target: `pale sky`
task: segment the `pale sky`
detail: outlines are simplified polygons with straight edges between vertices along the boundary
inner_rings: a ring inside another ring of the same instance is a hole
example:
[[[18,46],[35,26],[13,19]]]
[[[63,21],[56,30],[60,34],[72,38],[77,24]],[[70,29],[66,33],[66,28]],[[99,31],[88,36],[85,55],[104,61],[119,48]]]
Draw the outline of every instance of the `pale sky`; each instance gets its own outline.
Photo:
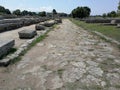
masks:
[[[69,13],[75,8],[79,6],[89,6],[87,7],[91,8],[91,15],[97,15],[109,12],[115,10],[113,11],[117,11],[117,8],[119,0],[0,0],[0,5],[5,7],[13,11],[13,10],[17,9],[24,10],[36,11],[34,12],[45,11],[50,12],[53,10],[51,9],[56,9],[56,11],[61,12]]]

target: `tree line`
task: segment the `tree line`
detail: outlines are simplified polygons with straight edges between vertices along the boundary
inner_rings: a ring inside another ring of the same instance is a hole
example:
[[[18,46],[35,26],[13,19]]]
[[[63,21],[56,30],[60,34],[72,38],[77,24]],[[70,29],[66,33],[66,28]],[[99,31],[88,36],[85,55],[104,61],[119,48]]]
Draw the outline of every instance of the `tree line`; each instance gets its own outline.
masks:
[[[25,10],[21,11],[20,9],[17,9],[12,12],[8,9],[7,9],[2,6],[0,6],[0,14],[11,14],[19,16],[24,16],[28,15],[31,16],[35,16],[35,15],[44,17],[47,16],[47,11],[46,13],[45,11],[40,12],[36,13],[38,12],[33,12]],[[89,7],[85,6],[83,7],[78,7],[72,10],[69,16],[72,16],[74,18],[85,18],[90,16],[91,10]],[[108,13],[105,13],[101,16],[104,17],[116,17],[120,16],[120,1],[118,7],[117,13],[116,11],[112,11]],[[51,15],[49,16],[54,16],[58,15],[58,16],[65,17],[69,15],[65,13],[59,13],[59,15],[58,14],[56,10],[54,9],[53,8],[52,15],[50,14],[52,13],[48,13],[49,14]]]
[[[102,17],[105,17],[103,18],[108,17],[118,17],[119,16],[117,12],[116,11],[112,11],[108,13],[103,13]]]
[[[10,10],[5,8],[2,6],[0,6],[0,14],[11,14],[11,11]]]
[[[54,8],[51,13],[49,13],[45,11],[37,12],[33,12],[25,10],[21,11],[20,9],[17,9],[11,12],[10,10],[5,8],[6,7],[0,6],[0,15],[9,14],[19,16],[28,16],[26,15],[31,16],[39,16],[43,17],[47,16],[47,15],[52,17],[53,16],[57,15],[61,17],[64,17],[69,16],[65,13],[58,13]],[[51,15],[48,15],[49,14]]]
[[[44,11],[40,12],[36,13],[38,12],[33,12],[25,10],[21,11],[20,9],[17,9],[12,12],[8,9],[4,8],[6,7],[0,6],[0,14],[11,14],[19,16],[27,16],[25,15],[33,16],[37,16],[35,15],[45,17],[47,14],[48,13]],[[90,15],[91,9],[88,7],[79,7],[75,8],[73,11],[72,9],[71,16],[75,18],[77,17],[80,18],[88,17]],[[57,15],[61,17],[65,17],[69,15],[65,13],[61,13],[57,14],[59,13],[54,9],[53,8],[52,14],[53,16],[57,16]]]
[[[44,11],[38,13],[25,10],[21,11],[20,9],[17,9],[12,12],[8,9],[4,8],[6,7],[0,6],[0,14],[11,14],[19,16],[24,16],[28,15],[33,16],[38,15],[43,17],[46,16],[46,12]]]
[[[91,10],[89,7],[85,6],[86,7],[78,7],[72,10],[71,15],[73,18],[85,18],[90,16]],[[103,13],[102,17],[105,17],[103,18],[108,17],[120,17],[120,1],[118,4],[118,8],[117,6],[118,10],[116,11],[112,11],[107,13]],[[102,15],[97,15],[100,16]]]
[[[106,17],[119,17],[120,15],[120,1],[118,4],[118,8],[117,6],[118,10],[116,11],[112,11],[107,13],[103,13],[103,15],[101,16]]]

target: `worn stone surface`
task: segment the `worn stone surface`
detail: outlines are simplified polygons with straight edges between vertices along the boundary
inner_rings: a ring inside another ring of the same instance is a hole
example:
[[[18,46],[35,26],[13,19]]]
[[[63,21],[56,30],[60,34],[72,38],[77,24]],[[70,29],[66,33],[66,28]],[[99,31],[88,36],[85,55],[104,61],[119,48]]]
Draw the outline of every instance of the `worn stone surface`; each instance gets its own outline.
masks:
[[[111,20],[111,24],[116,24],[116,20]]]
[[[65,19],[61,25],[57,26],[60,27],[50,32],[46,38],[46,39],[39,43],[29,51],[28,52],[23,58],[22,56],[22,60],[15,65],[10,66],[7,68],[0,68],[0,89],[3,90],[119,90],[120,88],[120,52],[118,48],[113,46],[109,43],[104,41],[98,37],[76,26],[69,21],[69,20]]]
[[[54,20],[50,20],[52,21],[46,21],[44,24],[44,26],[49,27],[53,26],[55,24]]]
[[[38,24],[35,26],[36,30],[45,30],[45,27],[39,24]]]
[[[3,32],[15,29],[25,26],[32,25],[30,24],[34,24],[44,21],[49,20],[49,19],[44,17],[38,18],[28,17],[30,18],[20,18],[10,19],[6,19],[0,20],[0,33]]]
[[[13,47],[15,43],[15,41],[13,40],[0,40],[0,57],[8,53],[11,48],[13,48]]]
[[[88,19],[84,21],[87,23],[110,23],[112,21],[109,19]]]
[[[37,36],[37,32],[34,30],[23,30],[19,32],[18,31],[19,37],[19,38],[23,39],[22,38],[26,39],[30,39],[34,37],[36,34]]]

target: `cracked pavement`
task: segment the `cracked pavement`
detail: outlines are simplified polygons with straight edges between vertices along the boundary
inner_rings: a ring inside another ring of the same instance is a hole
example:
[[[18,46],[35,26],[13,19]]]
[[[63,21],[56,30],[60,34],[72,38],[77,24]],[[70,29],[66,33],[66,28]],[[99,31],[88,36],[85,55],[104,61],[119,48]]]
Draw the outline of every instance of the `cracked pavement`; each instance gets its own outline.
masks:
[[[63,19],[63,23],[57,26],[54,30],[50,31],[47,37],[42,41],[35,46],[30,50],[23,56],[21,61],[16,63],[15,65],[10,65],[9,67],[5,68],[0,68],[0,90],[120,90],[120,50],[116,47],[94,35],[87,31],[77,26],[67,19]]]

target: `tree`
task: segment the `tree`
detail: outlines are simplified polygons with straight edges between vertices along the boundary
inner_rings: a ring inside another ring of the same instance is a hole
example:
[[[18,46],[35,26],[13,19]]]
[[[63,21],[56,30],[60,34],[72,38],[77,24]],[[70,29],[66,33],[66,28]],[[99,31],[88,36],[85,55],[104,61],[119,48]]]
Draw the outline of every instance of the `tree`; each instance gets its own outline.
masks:
[[[29,15],[32,16],[36,16],[37,14],[38,13],[34,12],[29,11]]]
[[[119,17],[120,15],[120,1],[118,4],[118,8],[117,13]]]
[[[5,13],[5,8],[2,6],[0,6],[0,11],[1,13]]]
[[[8,9],[6,9],[2,6],[0,6],[0,13],[5,14],[11,14],[10,10]]]
[[[91,9],[87,7],[82,7],[84,8],[86,13],[86,17],[89,17],[90,13],[91,13]]]
[[[114,11],[112,11],[108,13],[107,16],[110,17],[116,17],[117,15],[118,14]]]
[[[33,16],[33,13],[30,11],[29,10],[27,15]]]
[[[57,12],[54,8],[52,12],[54,16],[55,14],[56,16]]]
[[[29,15],[29,12],[26,10],[25,10],[21,12],[21,15],[26,16],[24,15]]]
[[[109,14],[111,14],[111,17],[116,17],[117,15],[118,14],[114,11],[113,11]]]
[[[103,13],[102,17],[104,18],[107,17],[106,13]]]
[[[88,17],[90,15],[91,9],[88,7],[78,7],[74,9],[73,9],[71,13],[72,17],[75,18],[81,18]]]
[[[46,12],[44,11],[40,12],[37,14],[42,17],[45,17],[46,16]]]
[[[120,4],[118,7],[118,10],[120,10]]]
[[[5,9],[5,13],[7,14],[11,14],[10,10],[9,9]]]
[[[107,13],[107,17],[111,17],[111,14],[109,13]]]
[[[17,16],[21,15],[21,11],[18,9],[14,11],[13,10],[13,14],[17,15]]]
[[[67,17],[69,15],[65,13],[59,13],[59,16],[62,17]]]

